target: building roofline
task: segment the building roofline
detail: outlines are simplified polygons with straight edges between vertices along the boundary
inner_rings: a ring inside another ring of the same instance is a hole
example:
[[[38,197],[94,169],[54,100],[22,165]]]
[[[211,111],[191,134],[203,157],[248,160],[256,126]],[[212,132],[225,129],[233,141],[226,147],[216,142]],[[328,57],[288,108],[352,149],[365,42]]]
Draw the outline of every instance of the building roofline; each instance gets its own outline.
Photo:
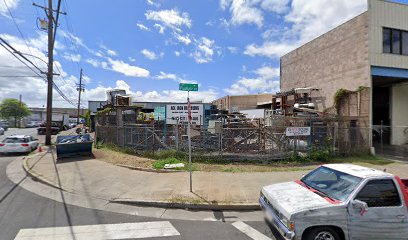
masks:
[[[273,93],[261,93],[257,94],[251,94],[235,95],[226,95],[222,97],[216,99],[211,102],[222,99],[226,97],[240,97],[251,96],[266,95],[270,95],[275,96],[275,94]]]
[[[367,10],[363,12],[342,23],[338,25],[324,33],[312,39],[301,45],[289,52],[281,56],[280,59],[281,59],[288,55],[305,46],[316,40],[317,40],[330,33],[340,27],[350,22],[359,17],[360,17],[365,14],[368,13],[368,10]]]
[[[394,2],[385,0],[382,0],[382,1],[387,3],[388,5],[388,3],[397,5],[401,5],[407,7],[408,7],[408,4],[398,2]]]

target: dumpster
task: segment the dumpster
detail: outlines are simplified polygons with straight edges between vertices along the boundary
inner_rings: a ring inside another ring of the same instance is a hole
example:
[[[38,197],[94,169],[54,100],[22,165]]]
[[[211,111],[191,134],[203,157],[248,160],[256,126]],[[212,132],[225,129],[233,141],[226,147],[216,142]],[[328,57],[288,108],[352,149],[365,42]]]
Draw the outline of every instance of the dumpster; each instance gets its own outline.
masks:
[[[88,156],[92,155],[92,147],[93,141],[90,135],[91,134],[81,134],[79,135],[63,135],[57,136],[56,146],[57,154],[57,159],[65,158],[69,157],[78,156]]]

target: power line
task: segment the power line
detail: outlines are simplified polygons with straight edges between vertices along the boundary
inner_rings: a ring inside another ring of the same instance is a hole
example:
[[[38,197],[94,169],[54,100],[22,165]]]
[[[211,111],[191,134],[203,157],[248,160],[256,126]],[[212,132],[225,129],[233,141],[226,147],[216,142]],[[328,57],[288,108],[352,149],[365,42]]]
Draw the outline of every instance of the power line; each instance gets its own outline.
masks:
[[[23,39],[28,50],[29,50],[30,54],[32,54],[33,55],[27,41],[20,28],[19,27],[19,26],[9,7],[8,6],[7,1],[5,0],[3,0],[4,4],[6,7],[8,12],[14,23],[14,24],[16,27],[20,35]],[[37,64],[36,60],[34,60],[36,63]]]
[[[27,78],[42,78],[44,77],[36,76],[22,76],[10,75],[6,76],[8,75],[4,76],[0,76],[0,78],[14,78],[18,77]]]
[[[4,44],[0,42],[0,45],[4,48],[16,58],[22,63],[35,73],[35,74],[39,76],[45,80],[46,80],[45,78],[38,73],[31,67],[25,62],[18,57],[17,56],[16,54],[7,48]],[[0,40],[4,40],[1,38],[0,36]]]
[[[69,16],[66,16],[65,19],[65,24],[67,28],[67,30],[71,35],[69,38],[69,40],[74,49],[76,54],[79,55],[79,48],[77,43],[72,40],[72,36],[75,36],[75,33],[72,25],[69,19]],[[64,4],[65,11],[68,12],[69,12],[67,0],[63,0]],[[78,66],[78,70],[82,68],[78,62],[76,62],[77,66]],[[65,33],[64,36],[66,39]]]
[[[19,56],[23,58],[23,59],[27,61],[33,66],[41,72],[39,73],[43,73],[44,72],[40,69],[33,63],[18,51],[14,48],[2,38],[0,36],[0,45],[4,48],[11,54],[32,71],[39,77],[43,79],[46,83],[47,81],[47,79],[43,76],[42,76],[30,66],[28,64],[18,57]],[[76,106],[76,104],[65,95],[55,83],[54,81],[53,84],[53,88],[58,92],[61,97],[69,103],[74,106]],[[10,48],[14,51],[12,51],[8,48]]]
[[[0,36],[0,41],[4,42],[2,43],[8,46],[6,47],[8,47],[7,49],[3,44],[2,46],[11,53],[15,56],[16,53],[18,55],[28,62],[35,68],[41,72],[39,73],[45,73],[39,68],[30,60],[18,51],[5,40],[1,37]],[[10,51],[8,48],[13,50],[13,52]]]

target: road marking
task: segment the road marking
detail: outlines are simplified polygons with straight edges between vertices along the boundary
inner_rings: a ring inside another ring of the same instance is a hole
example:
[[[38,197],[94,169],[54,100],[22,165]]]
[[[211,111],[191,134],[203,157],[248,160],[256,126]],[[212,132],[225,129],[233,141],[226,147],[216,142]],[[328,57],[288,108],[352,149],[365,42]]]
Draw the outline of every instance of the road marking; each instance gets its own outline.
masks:
[[[92,225],[45,228],[31,229],[21,229],[14,240],[96,240],[107,239],[111,240],[118,239],[126,239],[133,238],[131,239],[176,236],[181,235],[173,226],[169,221],[158,221],[156,222],[124,223],[120,224],[112,224]]]
[[[237,221],[237,222],[232,223],[233,226],[251,238],[255,240],[272,240],[272,239],[266,236],[255,229],[253,228],[241,221]]]

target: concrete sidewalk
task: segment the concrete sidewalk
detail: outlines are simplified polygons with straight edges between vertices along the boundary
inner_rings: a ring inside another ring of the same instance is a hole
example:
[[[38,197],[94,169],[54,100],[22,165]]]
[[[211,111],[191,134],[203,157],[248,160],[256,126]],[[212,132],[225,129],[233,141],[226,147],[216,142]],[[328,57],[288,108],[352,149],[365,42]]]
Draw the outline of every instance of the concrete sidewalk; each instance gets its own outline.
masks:
[[[69,192],[110,201],[140,204],[146,203],[158,206],[153,204],[170,204],[181,203],[179,207],[195,205],[207,205],[211,209],[256,209],[260,190],[262,186],[279,182],[290,181],[298,179],[308,171],[275,172],[261,173],[236,173],[214,172],[193,172],[193,194],[189,190],[189,172],[158,173],[133,170],[113,165],[87,157],[75,158],[57,161],[55,151],[44,148],[44,152],[31,155],[24,160],[24,168],[33,176],[46,183]],[[390,172],[408,178],[408,164],[395,163],[390,165],[375,167],[381,170],[385,168]]]

